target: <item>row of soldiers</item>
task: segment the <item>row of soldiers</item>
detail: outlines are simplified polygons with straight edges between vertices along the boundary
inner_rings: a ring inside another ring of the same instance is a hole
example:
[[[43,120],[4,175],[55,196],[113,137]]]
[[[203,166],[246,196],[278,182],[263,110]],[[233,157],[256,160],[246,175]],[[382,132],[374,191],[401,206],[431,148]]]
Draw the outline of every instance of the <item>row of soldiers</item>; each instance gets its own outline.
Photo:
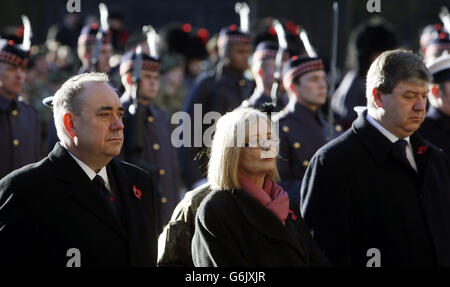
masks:
[[[114,85],[122,91],[121,101],[126,110],[123,121],[125,126],[125,139],[120,158],[133,163],[149,171],[158,191],[160,229],[166,226],[172,216],[176,220],[179,213],[173,214],[175,207],[183,197],[183,191],[204,187],[208,159],[206,146],[194,147],[195,129],[191,133],[192,145],[175,148],[171,142],[172,124],[170,115],[181,109],[194,119],[195,105],[201,103],[202,115],[214,110],[222,115],[239,107],[253,107],[263,109],[273,102],[271,91],[275,79],[276,57],[279,47],[276,36],[262,38],[252,53],[252,38],[249,33],[234,25],[223,28],[217,38],[217,63],[199,76],[188,90],[183,104],[169,98],[161,99],[160,71],[174,58],[163,58],[151,53],[144,38],[121,57],[120,64],[113,68],[109,67],[112,52],[111,39],[108,31],[104,31],[96,65],[90,61],[95,48],[100,25],[92,24],[83,28],[78,38],[78,55],[82,64],[79,73],[94,71],[108,73]],[[392,31],[383,23],[370,21],[359,27],[352,40],[357,49],[358,65],[346,74],[333,97],[331,106],[340,125],[333,126],[334,134],[329,138],[329,124],[323,114],[330,99],[327,95],[328,84],[324,62],[319,57],[309,56],[304,52],[291,53],[286,51],[283,57],[283,70],[280,82],[282,92],[276,95],[274,121],[279,123],[280,153],[278,164],[282,185],[289,194],[290,199],[299,203],[302,178],[315,152],[329,140],[340,135],[357,116],[354,107],[365,105],[365,89],[364,76],[372,60],[383,51],[399,47]],[[2,136],[0,140],[0,178],[29,163],[38,161],[41,157],[41,129],[46,129],[46,142],[50,149],[58,142],[53,120],[48,121],[48,127],[40,125],[37,111],[26,102],[21,94],[30,55],[29,51],[13,40],[2,40],[0,48],[0,129]],[[429,114],[422,128],[422,133],[438,146],[450,153],[449,128],[449,106],[448,74],[450,70],[450,61],[444,52],[450,50],[450,37],[441,24],[425,28],[421,40],[421,51],[428,66],[434,77],[435,86],[431,90]],[[133,75],[137,57],[142,61],[137,97],[133,96]],[[136,104],[142,111],[139,117],[128,108]],[[139,44],[145,48],[140,56],[136,48]],[[201,135],[211,125],[202,125]],[[184,199],[191,202],[192,196]]]

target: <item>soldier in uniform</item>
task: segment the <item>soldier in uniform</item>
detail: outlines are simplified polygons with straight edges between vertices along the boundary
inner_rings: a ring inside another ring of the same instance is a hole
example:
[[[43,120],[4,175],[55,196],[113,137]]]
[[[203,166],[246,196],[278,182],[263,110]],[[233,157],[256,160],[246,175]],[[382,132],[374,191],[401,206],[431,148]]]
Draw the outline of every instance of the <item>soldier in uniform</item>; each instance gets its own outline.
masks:
[[[0,140],[0,178],[2,178],[14,170],[39,160],[41,139],[40,126],[37,112],[29,105],[23,102],[23,98],[20,94],[25,80],[27,63],[29,58],[29,51],[24,50],[21,46],[10,40],[1,39],[0,42]]]
[[[433,77],[433,83],[431,86],[430,92],[428,95],[430,106],[424,121],[419,131],[423,137],[444,150],[450,158],[450,55],[445,54],[438,58],[428,66],[429,69]]]
[[[320,58],[316,58],[304,56],[294,56],[286,62],[283,73],[283,84],[290,98],[290,102],[283,111],[273,117],[274,122],[278,122],[280,130],[280,155],[278,161],[278,167],[282,186],[288,192],[290,199],[300,205],[300,189],[303,176],[309,164],[309,161],[317,150],[326,143],[329,132],[329,126],[320,111],[320,107],[325,104],[327,93],[327,85],[323,62]],[[336,127],[334,136],[338,135],[341,129],[338,125]]]
[[[397,40],[392,28],[386,23],[379,18],[374,18],[361,24],[353,31],[350,37],[347,58],[348,71],[333,95],[331,105],[332,109],[335,114],[336,122],[340,124],[344,129],[348,129],[357,117],[357,113],[353,110],[355,106],[366,106],[365,87],[365,75],[371,63],[381,52],[392,49],[397,48]]]
[[[426,47],[423,53],[423,59],[426,64],[429,64],[444,53],[450,53],[450,34],[442,30],[437,30],[431,33],[431,38]]]
[[[231,25],[230,27],[224,28],[220,31],[218,42],[218,47],[220,60],[215,70],[200,75],[196,83],[191,89],[186,98],[183,111],[188,113],[191,119],[194,119],[194,104],[201,104],[202,112],[203,115],[211,111],[219,112],[222,115],[236,108],[246,99],[250,96],[254,88],[254,84],[244,77],[244,72],[248,67],[248,61],[251,49],[250,42],[250,37],[247,33],[243,32],[235,25]],[[199,185],[204,182],[207,160],[206,156],[203,154],[199,160],[195,159],[198,153],[202,154],[204,151],[203,145],[201,148],[187,147],[181,147],[179,150],[179,156],[182,167],[182,175],[188,189]],[[207,124],[202,126],[203,131],[209,127]],[[191,147],[195,135],[192,132],[191,141],[192,139]]]
[[[93,24],[91,25],[84,26],[78,38],[78,45],[77,50],[78,56],[81,62],[82,62],[82,66],[79,72],[80,74],[91,71],[92,72],[96,72],[109,73],[111,69],[109,64],[109,60],[112,55],[113,49],[111,41],[111,38],[108,33],[103,33],[102,42],[99,53],[98,58],[98,62],[96,66],[92,66],[91,59],[94,53],[95,46],[97,41],[96,37],[99,26],[98,24]]]
[[[258,43],[252,58],[252,72],[256,85],[254,92],[248,100],[244,100],[240,107],[252,107],[258,109],[265,103],[272,103],[271,92],[272,86],[275,80],[274,75],[276,68],[276,64],[275,60],[278,49],[278,45],[276,42],[266,41]],[[284,92],[282,98],[277,98],[276,108],[275,111],[280,111],[285,107],[288,101],[288,98]]]
[[[158,83],[160,64],[160,60],[146,54],[142,54],[142,67],[137,99],[139,104],[144,110],[141,118],[137,118],[138,113],[130,114],[128,107],[133,103],[132,92],[132,74],[134,70],[134,62],[136,58],[136,51],[129,51],[123,56],[120,67],[121,79],[126,91],[120,100],[126,109],[124,117],[125,134],[124,143],[121,155],[124,160],[135,164],[149,171],[152,175],[154,181],[158,187],[159,195],[159,217],[160,228],[167,224],[174,209],[180,198],[176,173],[176,158],[175,149],[171,142],[171,135],[170,120],[168,114],[154,105],[153,102],[158,92],[159,83]],[[141,131],[137,130],[139,126],[143,127]],[[139,145],[139,141],[142,141],[142,146]],[[139,125],[137,121],[141,121]]]
[[[425,51],[429,44],[433,39],[435,37],[436,33],[440,33],[443,32],[443,28],[442,24],[438,23],[434,24],[430,24],[424,27],[421,32],[419,41],[420,47],[420,52],[423,56],[425,53]]]

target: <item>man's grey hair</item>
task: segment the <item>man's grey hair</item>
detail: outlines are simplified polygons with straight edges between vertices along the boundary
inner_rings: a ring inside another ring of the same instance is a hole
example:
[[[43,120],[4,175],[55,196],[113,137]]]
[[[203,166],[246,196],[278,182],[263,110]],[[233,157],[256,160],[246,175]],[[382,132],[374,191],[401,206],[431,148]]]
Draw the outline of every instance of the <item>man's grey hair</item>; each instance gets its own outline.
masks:
[[[402,81],[420,84],[432,81],[431,80],[431,74],[421,59],[409,51],[400,49],[382,52],[371,65],[368,71],[366,79],[366,89],[367,107],[372,108],[376,106],[373,100],[373,89],[376,88],[384,94],[390,94],[399,82]]]
[[[62,142],[64,146],[68,146],[70,143],[70,137],[65,130],[63,122],[63,117],[66,112],[70,112],[76,115],[81,115],[82,103],[80,96],[83,91],[84,84],[88,82],[97,82],[109,84],[109,77],[104,73],[86,73],[78,75],[72,77],[65,82],[55,94],[53,98],[53,116],[58,138]]]

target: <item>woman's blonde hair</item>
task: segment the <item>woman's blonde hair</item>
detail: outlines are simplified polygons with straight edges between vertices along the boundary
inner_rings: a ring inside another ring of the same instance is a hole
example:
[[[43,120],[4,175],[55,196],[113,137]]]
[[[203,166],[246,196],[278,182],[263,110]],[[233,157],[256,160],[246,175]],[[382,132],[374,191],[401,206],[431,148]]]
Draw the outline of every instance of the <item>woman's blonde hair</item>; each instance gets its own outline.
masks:
[[[245,143],[245,137],[248,133],[250,125],[254,123],[259,119],[266,120],[269,124],[273,137],[278,138],[278,133],[273,123],[266,114],[252,108],[243,108],[227,113],[218,120],[216,125],[215,134],[212,143],[210,153],[210,159],[208,165],[208,180],[213,189],[228,190],[235,188],[241,188],[237,176],[239,163],[240,153]],[[274,182],[278,182],[279,178],[277,167],[275,162],[273,171],[269,175]]]

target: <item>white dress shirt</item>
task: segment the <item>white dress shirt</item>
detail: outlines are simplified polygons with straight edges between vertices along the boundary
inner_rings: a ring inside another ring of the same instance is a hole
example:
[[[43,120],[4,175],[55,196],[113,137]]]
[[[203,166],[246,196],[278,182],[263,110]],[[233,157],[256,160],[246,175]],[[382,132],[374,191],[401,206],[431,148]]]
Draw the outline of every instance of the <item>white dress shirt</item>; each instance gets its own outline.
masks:
[[[370,123],[379,131],[393,143],[400,139],[394,135],[387,130],[377,122],[367,113],[366,118],[369,122]],[[410,141],[410,137],[407,137],[403,139],[407,142],[406,151],[407,158],[413,168],[417,171],[417,166],[414,158],[412,145],[411,145]]]
[[[108,189],[111,190],[107,173],[106,166],[105,166],[97,173],[96,173],[88,166],[83,162],[80,160],[69,151],[68,150],[69,153],[83,170],[89,178],[92,181],[97,174],[101,176],[103,179]]]

